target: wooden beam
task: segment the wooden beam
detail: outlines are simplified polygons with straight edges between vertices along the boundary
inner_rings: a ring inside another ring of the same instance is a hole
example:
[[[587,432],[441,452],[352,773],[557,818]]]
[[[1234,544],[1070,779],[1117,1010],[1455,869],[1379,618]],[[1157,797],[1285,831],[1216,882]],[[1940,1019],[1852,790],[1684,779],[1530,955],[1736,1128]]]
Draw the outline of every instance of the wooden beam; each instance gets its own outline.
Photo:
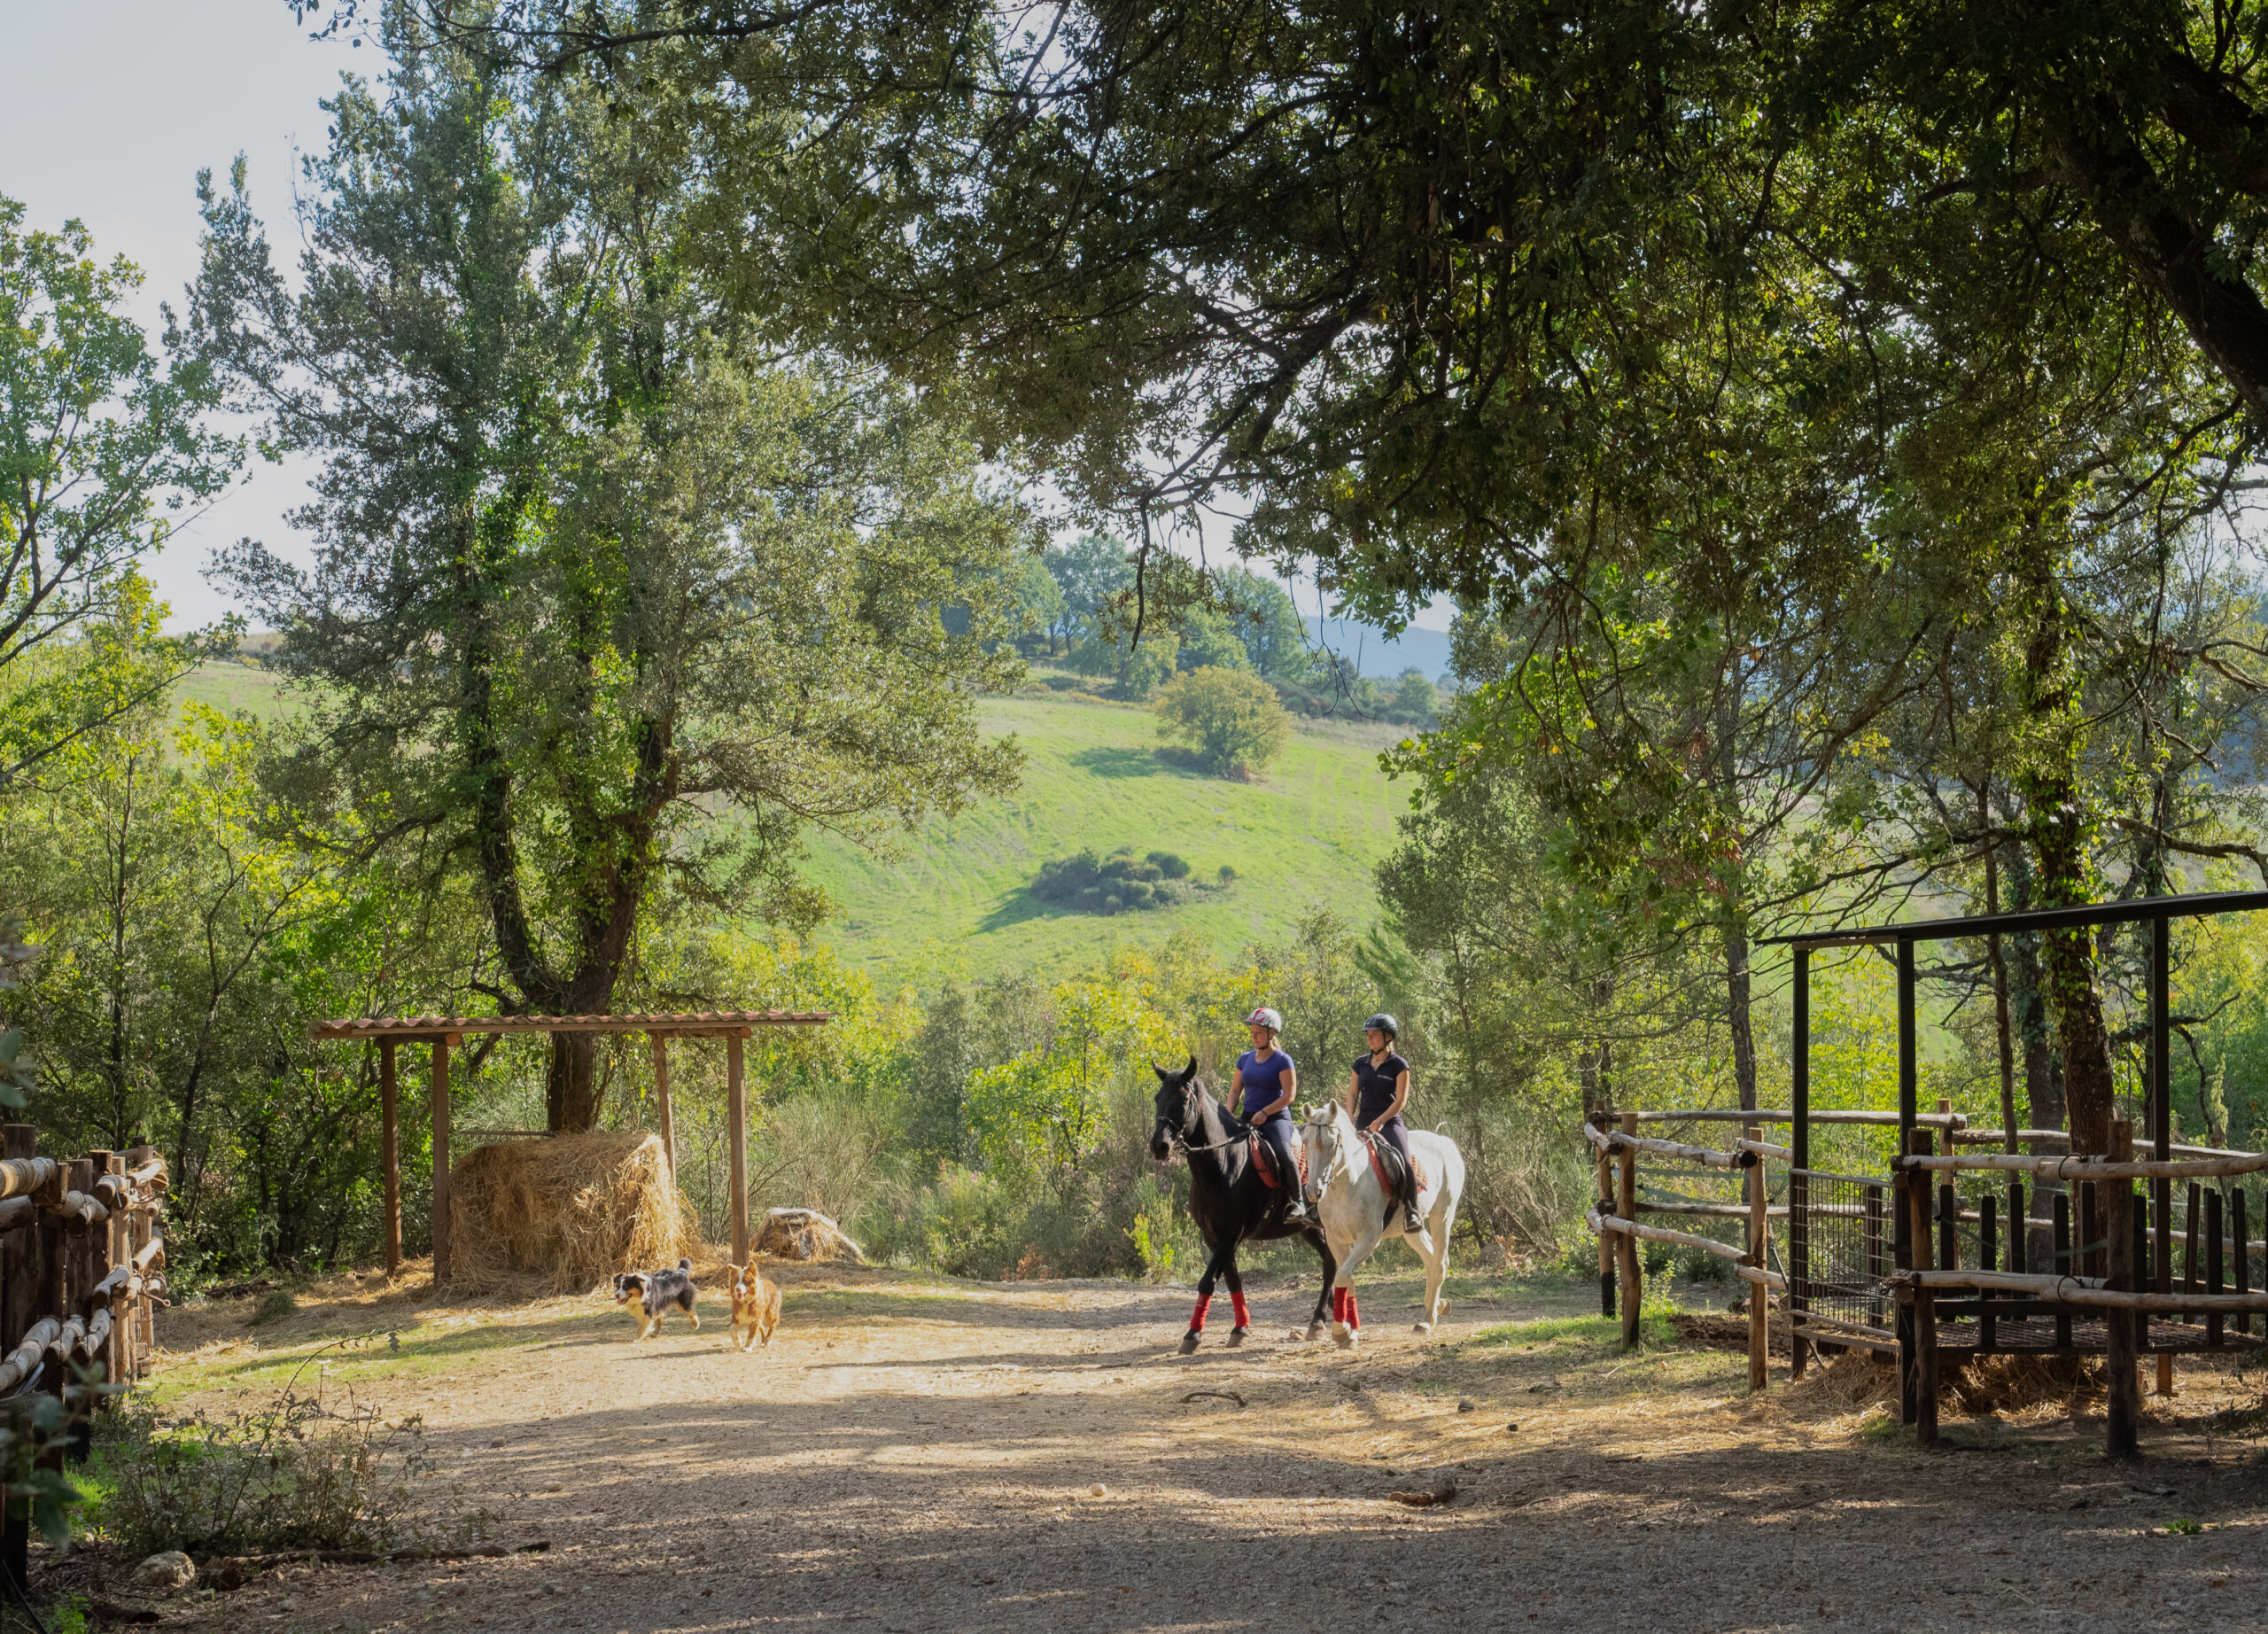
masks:
[[[1749,1293],[1749,1381],[1752,1393],[1765,1390],[1768,1381],[1768,1297],[1764,1285],[1751,1282]],[[1761,1271],[1766,1265],[1767,1234],[1767,1199],[1765,1171],[1760,1164],[1747,1171],[1749,1216],[1747,1236],[1748,1264]],[[1746,1141],[1760,1144],[1760,1126],[1747,1125]]]
[[[1636,1152],[1630,1144],[1623,1144],[1619,1152],[1619,1166],[1617,1213],[1619,1219],[1633,1229],[1619,1234],[1619,1245],[1622,1274],[1621,1337],[1625,1348],[1636,1349],[1641,1338],[1641,1307],[1643,1294],[1640,1259],[1635,1234],[1635,1175]],[[1622,1133],[1635,1142],[1638,1123],[1634,1112],[1622,1115]]]
[[[750,1232],[746,1162],[746,1129],[743,1048],[745,1033],[734,1032],[727,1038],[727,1109],[729,1131],[730,1200],[732,1214],[733,1264],[745,1265],[749,1258]]]
[[[402,1263],[402,1241],[396,1041],[385,1038],[379,1044],[380,1088],[382,1113],[382,1174],[384,1192],[384,1226],[386,1273],[389,1280],[400,1275]]]
[[[434,1282],[437,1286],[448,1280],[452,1271],[448,1056],[454,1039],[447,1035],[434,1039],[431,1047],[431,1099],[433,1173],[431,1221]]]

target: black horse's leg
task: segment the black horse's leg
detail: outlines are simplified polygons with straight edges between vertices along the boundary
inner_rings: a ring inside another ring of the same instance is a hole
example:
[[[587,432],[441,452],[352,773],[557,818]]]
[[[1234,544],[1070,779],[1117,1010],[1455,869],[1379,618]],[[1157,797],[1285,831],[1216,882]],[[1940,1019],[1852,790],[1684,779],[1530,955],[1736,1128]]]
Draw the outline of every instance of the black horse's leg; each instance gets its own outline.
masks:
[[[1232,1233],[1224,1233],[1222,1241],[1215,1249],[1198,1286],[1198,1297],[1189,1328],[1180,1346],[1181,1354],[1193,1353],[1198,1348],[1208,1306],[1216,1285],[1224,1269],[1233,1265],[1236,1239]]]
[[[1308,1334],[1309,1340],[1319,1338],[1324,1330],[1338,1263],[1325,1235],[1319,1227],[1311,1227],[1304,1235],[1318,1254],[1323,1265],[1322,1286]]]
[[[1241,1347],[1248,1335],[1250,1321],[1239,1267],[1236,1262],[1233,1244],[1231,1249],[1229,1261],[1224,1269],[1224,1278],[1231,1297],[1234,1322],[1229,1342],[1231,1348]]]

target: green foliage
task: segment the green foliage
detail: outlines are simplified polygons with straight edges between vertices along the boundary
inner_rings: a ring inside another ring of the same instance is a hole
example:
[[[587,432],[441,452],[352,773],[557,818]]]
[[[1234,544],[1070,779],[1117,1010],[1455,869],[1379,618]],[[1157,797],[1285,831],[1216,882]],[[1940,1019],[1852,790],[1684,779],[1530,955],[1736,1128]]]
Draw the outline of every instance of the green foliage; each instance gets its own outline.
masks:
[[[1030,890],[1041,900],[1087,913],[1107,914],[1168,907],[1192,899],[1196,892],[1221,890],[1222,885],[1191,881],[1189,863],[1175,853],[1154,851],[1138,860],[1129,849],[1101,858],[1091,850],[1044,863]]]
[[[1180,737],[1193,747],[1214,771],[1224,775],[1257,776],[1280,754],[1290,738],[1290,721],[1270,686],[1256,677],[1233,670],[1208,666],[1174,679],[1157,704],[1160,735]]]
[[[1090,634],[1071,650],[1067,662],[1078,673],[1111,679],[1111,696],[1135,702],[1146,699],[1176,672],[1177,640],[1169,631],[1146,630],[1138,646],[1133,643],[1130,632]]]
[[[143,276],[123,257],[99,263],[84,225],[74,219],[58,232],[24,230],[25,206],[0,196],[0,780],[39,760],[79,733],[155,696],[202,657],[206,642],[192,637],[144,649],[154,660],[129,679],[97,665],[55,663],[35,679],[8,673],[35,651],[121,617],[132,624],[148,595],[133,566],[143,555],[163,548],[178,512],[221,493],[243,462],[245,445],[208,430],[206,421],[221,402],[221,387],[205,360],[182,354],[162,368],[128,310]]]

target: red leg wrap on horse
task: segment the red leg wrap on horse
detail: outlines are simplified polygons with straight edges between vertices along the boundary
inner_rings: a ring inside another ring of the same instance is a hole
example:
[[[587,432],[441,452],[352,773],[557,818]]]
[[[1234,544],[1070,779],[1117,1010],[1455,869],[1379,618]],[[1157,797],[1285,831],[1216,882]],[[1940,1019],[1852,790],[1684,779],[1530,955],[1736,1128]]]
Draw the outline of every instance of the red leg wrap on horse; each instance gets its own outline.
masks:
[[[1191,1332],[1201,1332],[1205,1325],[1208,1310],[1210,1303],[1210,1296],[1202,1296],[1196,1302],[1190,1327]]]
[[[1249,1326],[1249,1315],[1245,1295],[1240,1290],[1231,1292],[1231,1298],[1234,1323],[1237,1327],[1246,1327]]]
[[[1344,1324],[1348,1289],[1341,1287],[1335,1287],[1332,1289],[1331,1310],[1332,1320]]]
[[[1347,1291],[1347,1304],[1346,1323],[1350,1327],[1359,1327],[1359,1311],[1355,1290],[1350,1288]]]

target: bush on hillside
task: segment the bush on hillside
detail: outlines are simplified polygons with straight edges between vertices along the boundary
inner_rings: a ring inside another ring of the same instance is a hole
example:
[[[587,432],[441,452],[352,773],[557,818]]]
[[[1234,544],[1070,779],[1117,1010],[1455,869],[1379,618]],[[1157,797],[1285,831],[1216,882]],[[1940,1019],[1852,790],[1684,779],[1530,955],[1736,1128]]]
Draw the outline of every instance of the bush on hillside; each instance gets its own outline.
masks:
[[[1207,666],[1176,678],[1166,685],[1157,704],[1160,735],[1180,737],[1196,750],[1209,768],[1221,775],[1257,775],[1283,751],[1290,736],[1290,720],[1273,687],[1252,673]]]
[[[1234,874],[1226,869],[1219,885],[1190,880],[1191,866],[1177,853],[1153,850],[1139,860],[1127,847],[1103,858],[1091,849],[1043,864],[1030,891],[1041,900],[1083,912],[1105,915],[1171,906],[1200,891],[1220,890]]]

